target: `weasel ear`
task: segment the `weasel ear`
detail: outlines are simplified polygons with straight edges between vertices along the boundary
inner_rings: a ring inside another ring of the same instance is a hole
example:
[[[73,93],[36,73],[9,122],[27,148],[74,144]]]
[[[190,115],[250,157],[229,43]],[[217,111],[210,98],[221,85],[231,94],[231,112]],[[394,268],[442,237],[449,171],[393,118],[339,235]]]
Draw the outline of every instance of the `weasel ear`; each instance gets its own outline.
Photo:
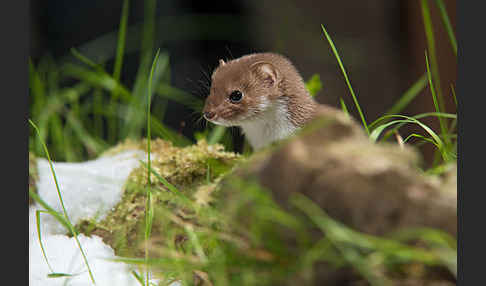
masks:
[[[226,64],[224,60],[222,59],[219,60],[219,65],[222,66],[224,66]]]
[[[264,82],[270,86],[274,86],[277,82],[279,79],[279,73],[277,69],[270,63],[266,62],[257,62],[253,64],[252,64],[250,68],[256,75],[259,78]]]

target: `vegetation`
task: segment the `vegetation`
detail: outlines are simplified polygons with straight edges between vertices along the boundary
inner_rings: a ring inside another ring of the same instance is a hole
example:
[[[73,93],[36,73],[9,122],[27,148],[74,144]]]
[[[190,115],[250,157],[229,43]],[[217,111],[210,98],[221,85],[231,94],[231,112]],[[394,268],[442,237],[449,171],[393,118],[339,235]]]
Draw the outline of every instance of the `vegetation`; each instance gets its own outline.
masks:
[[[52,58],[45,58],[36,64],[29,62],[29,78],[31,97],[30,112],[32,131],[29,141],[29,150],[36,155],[59,161],[81,161],[122,149],[125,143],[148,151],[148,162],[132,174],[121,203],[104,221],[86,221],[74,226],[65,212],[57,213],[29,188],[29,195],[46,209],[45,213],[56,217],[74,237],[80,232],[99,235],[114,248],[121,261],[150,268],[166,284],[179,279],[185,286],[210,280],[213,285],[280,285],[291,282],[308,283],[317,275],[315,265],[325,263],[335,269],[346,267],[353,269],[371,285],[389,285],[391,280],[420,274],[431,268],[447,269],[452,275],[456,275],[456,240],[440,231],[430,229],[408,230],[382,237],[360,233],[334,220],[305,196],[294,196],[291,202],[301,215],[291,214],[275,202],[265,189],[254,182],[234,179],[232,188],[239,190],[237,199],[223,200],[225,193],[217,183],[225,176],[231,176],[231,167],[243,160],[242,156],[222,150],[232,150],[231,135],[225,128],[210,125],[189,139],[164,124],[165,107],[168,101],[174,101],[200,113],[203,100],[170,85],[169,54],[164,51],[154,51],[154,0],[147,0],[140,52],[140,65],[133,85],[129,87],[121,81],[129,4],[124,0],[117,47],[112,71],[107,70],[104,63],[95,63],[72,48],[76,62],[56,63]],[[399,144],[434,144],[436,153],[434,164],[426,173],[439,174],[455,161],[457,144],[457,114],[447,113],[444,107],[444,95],[441,91],[433,29],[428,1],[421,0],[428,48],[424,56],[425,74],[382,116],[370,123],[365,118],[336,47],[323,24],[322,30],[342,71],[364,128],[372,140],[379,142],[398,140]],[[435,109],[428,113],[407,116],[399,114],[426,86],[430,89]],[[457,56],[457,43],[442,1],[435,0],[452,47]],[[407,124],[415,124],[425,132],[409,134],[403,139],[397,131]],[[313,95],[323,86],[316,74],[306,84]],[[426,117],[436,117],[441,130],[434,130],[420,121]],[[148,274],[144,277],[139,273],[133,272],[144,285],[148,284]],[[317,230],[323,237],[317,241],[311,240],[311,234]],[[346,114],[349,109],[341,99],[342,109]],[[452,85],[451,95],[457,103],[455,91]],[[151,161],[151,153],[157,153],[158,159]],[[164,160],[163,154],[171,154],[171,160]],[[123,220],[128,214],[133,215],[132,220]],[[151,93],[159,99],[155,104]],[[55,171],[50,165],[55,180]],[[33,164],[34,156],[28,160]]]

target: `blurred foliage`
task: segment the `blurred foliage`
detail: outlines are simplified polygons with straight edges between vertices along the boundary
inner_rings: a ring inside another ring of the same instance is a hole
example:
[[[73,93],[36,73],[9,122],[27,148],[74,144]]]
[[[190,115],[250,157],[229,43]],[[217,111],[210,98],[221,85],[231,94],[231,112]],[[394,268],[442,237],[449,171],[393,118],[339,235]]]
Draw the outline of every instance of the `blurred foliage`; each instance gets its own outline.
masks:
[[[314,97],[322,88],[322,85],[319,74],[314,74],[305,84],[307,89],[308,89],[310,94]]]

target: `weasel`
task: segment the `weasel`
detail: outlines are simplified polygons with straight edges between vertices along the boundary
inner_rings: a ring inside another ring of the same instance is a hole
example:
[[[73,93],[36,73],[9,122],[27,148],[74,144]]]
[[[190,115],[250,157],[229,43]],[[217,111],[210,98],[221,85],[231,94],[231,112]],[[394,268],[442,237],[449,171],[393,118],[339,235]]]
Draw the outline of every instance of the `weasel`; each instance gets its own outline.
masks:
[[[210,93],[205,102],[203,113],[205,119],[217,125],[241,127],[245,136],[255,151],[261,149],[275,141],[287,138],[316,116],[319,105],[310,95],[300,74],[291,62],[284,56],[272,53],[254,53],[226,62],[220,59],[218,67],[212,72]]]

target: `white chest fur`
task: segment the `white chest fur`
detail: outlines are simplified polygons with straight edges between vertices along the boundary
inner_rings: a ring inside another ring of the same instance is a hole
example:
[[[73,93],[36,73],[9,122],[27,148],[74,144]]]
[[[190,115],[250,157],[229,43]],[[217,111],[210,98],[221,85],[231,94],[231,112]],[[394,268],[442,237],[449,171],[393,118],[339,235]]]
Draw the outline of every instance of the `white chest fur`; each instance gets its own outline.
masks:
[[[286,138],[293,134],[298,128],[290,120],[286,102],[281,102],[278,104],[274,104],[267,109],[258,118],[243,122],[240,125],[247,139],[255,151],[266,146],[275,141]]]

